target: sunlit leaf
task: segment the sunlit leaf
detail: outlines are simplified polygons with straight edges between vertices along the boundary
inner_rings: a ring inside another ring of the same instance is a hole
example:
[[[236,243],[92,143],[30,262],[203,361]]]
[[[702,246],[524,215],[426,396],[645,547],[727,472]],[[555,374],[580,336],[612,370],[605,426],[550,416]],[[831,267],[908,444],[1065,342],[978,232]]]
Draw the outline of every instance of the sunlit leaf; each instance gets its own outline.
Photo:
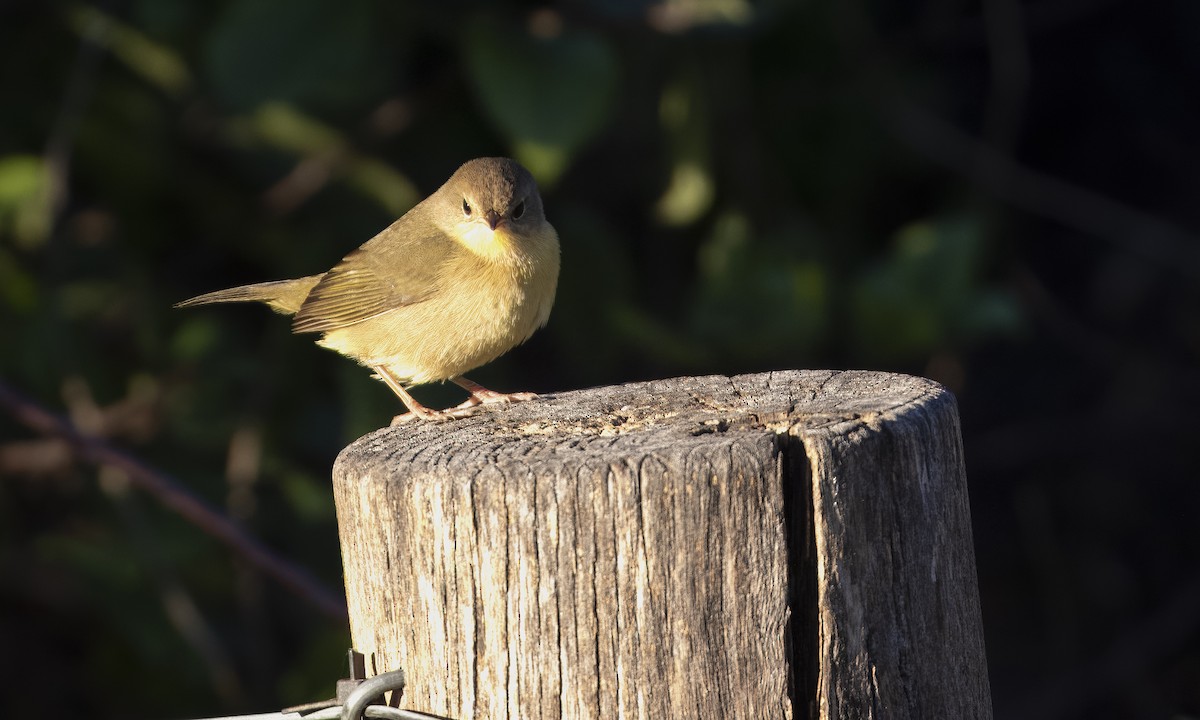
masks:
[[[761,1],[755,2],[748,0],[582,0],[581,4],[587,7],[589,12],[616,18],[625,22],[647,20],[652,27],[664,32],[681,32],[698,26],[713,25],[743,25],[754,20],[756,13],[755,6],[766,4]]]
[[[281,102],[268,102],[257,108],[247,121],[255,136],[275,147],[297,153],[314,153],[339,149],[345,144],[340,132],[319,121],[290,104]]]
[[[661,196],[656,205],[656,213],[663,223],[670,226],[683,226],[695,221],[710,207],[715,193],[713,179],[707,169],[695,162],[681,161],[673,169],[670,183],[665,193]]]
[[[153,40],[143,32],[114,18],[93,6],[80,4],[72,7],[69,12],[69,18],[72,26],[78,34],[109,49],[115,57],[121,61],[135,73],[161,89],[170,93],[178,93],[188,89],[191,83],[191,74],[186,64],[176,50]]]
[[[372,198],[392,215],[399,216],[414,206],[421,199],[419,191],[410,179],[386,163],[373,158],[361,158],[352,161],[347,171],[347,181],[365,195]]]
[[[43,241],[50,228],[49,173],[42,157],[30,155],[11,155],[0,158],[0,235],[11,234],[18,244],[27,247],[35,246]]]
[[[716,194],[715,180],[711,165],[710,109],[705,99],[706,78],[691,65],[686,65],[679,73],[679,77],[663,89],[659,101],[659,113],[664,145],[668,149],[672,167],[670,179],[666,189],[656,203],[655,212],[660,222],[667,226],[680,227],[694,223],[711,208]]]

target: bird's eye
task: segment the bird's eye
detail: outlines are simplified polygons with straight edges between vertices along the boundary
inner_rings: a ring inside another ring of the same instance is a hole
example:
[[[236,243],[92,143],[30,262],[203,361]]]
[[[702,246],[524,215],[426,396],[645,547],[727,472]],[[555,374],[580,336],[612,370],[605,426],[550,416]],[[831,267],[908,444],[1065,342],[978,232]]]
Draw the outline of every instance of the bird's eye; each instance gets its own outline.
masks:
[[[465,217],[470,217],[472,213],[472,210],[468,201],[464,198],[462,202],[462,207],[463,213]]]
[[[511,214],[512,219],[520,219],[523,215],[525,211],[525,202],[521,201],[512,209]]]

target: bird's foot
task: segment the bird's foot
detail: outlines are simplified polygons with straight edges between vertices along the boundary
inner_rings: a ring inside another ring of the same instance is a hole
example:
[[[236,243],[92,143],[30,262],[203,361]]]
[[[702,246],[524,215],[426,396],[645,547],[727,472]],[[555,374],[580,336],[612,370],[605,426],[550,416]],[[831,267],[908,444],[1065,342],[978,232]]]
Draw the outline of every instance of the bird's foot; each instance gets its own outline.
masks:
[[[506,404],[531,400],[537,398],[537,394],[532,392],[500,393],[484,387],[464,377],[460,376],[452,379],[453,382],[468,391],[471,397],[458,408],[472,407],[481,404]]]
[[[426,421],[441,422],[449,419],[445,414],[439,411],[428,410],[422,413],[417,413],[411,410],[402,414],[394,416],[390,423],[391,427],[405,424],[416,421]]]
[[[413,410],[393,417],[390,426],[400,425],[415,421],[444,422],[469,416],[475,405],[469,405],[465,404],[444,410],[436,410],[422,406],[419,411]]]
[[[537,393],[527,392],[503,393],[496,392],[485,388],[481,388],[472,395],[478,404],[507,404],[532,400],[538,397]]]

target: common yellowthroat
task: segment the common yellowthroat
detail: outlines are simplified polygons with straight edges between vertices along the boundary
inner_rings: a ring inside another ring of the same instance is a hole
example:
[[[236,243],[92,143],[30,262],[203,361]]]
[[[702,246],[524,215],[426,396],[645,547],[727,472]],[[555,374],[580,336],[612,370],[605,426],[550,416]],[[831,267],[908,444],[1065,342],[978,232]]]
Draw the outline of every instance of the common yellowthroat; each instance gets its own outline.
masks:
[[[462,376],[527,340],[550,316],[560,268],[560,249],[557,234],[545,217],[542,198],[529,171],[508,158],[478,158],[463,164],[443,186],[369,241],[350,253],[328,272],[296,279],[259,283],[212,292],[178,303],[176,307],[227,302],[262,301],[276,311],[293,316],[294,333],[322,332],[318,344],[349,357],[370,368],[398,395],[410,412],[393,419],[393,424],[417,417],[435,421],[463,415],[476,405],[529,400],[533,393],[503,394],[486,389]],[[443,411],[428,409],[411,396],[405,386],[448,380],[466,389],[471,397],[460,406]]]

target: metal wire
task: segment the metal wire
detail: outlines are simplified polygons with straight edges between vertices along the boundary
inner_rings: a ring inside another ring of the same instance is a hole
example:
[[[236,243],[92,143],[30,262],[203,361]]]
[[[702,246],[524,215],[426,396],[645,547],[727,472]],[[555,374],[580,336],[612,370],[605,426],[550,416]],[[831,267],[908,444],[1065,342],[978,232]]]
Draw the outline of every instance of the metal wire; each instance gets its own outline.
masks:
[[[371,678],[363,680],[346,698],[341,708],[341,720],[360,720],[364,715],[365,711],[373,701],[381,698],[389,691],[396,693],[396,698],[401,695],[406,684],[405,675],[402,669],[381,673]]]
[[[237,715],[206,718],[201,720],[339,720],[343,714],[343,706],[334,706],[305,714],[294,712],[278,712],[242,715]],[[432,715],[418,711],[396,708],[384,705],[368,705],[363,711],[362,716],[374,720],[447,720],[441,716]]]
[[[380,673],[370,678],[365,678],[364,655],[350,648],[349,653],[350,678],[337,681],[337,698],[330,700],[285,709],[277,712],[207,718],[203,720],[447,720],[451,719],[414,710],[401,709],[380,703],[388,692],[392,692],[392,701],[397,702],[403,695],[406,679],[404,671],[400,669]]]
[[[362,720],[366,718],[373,720],[446,720],[445,718],[417,711],[397,708],[377,703],[388,692],[392,692],[396,698],[402,694],[405,684],[405,675],[402,669],[383,673],[361,681],[346,697],[343,703],[307,712],[293,710],[259,714],[209,718],[204,720]]]

